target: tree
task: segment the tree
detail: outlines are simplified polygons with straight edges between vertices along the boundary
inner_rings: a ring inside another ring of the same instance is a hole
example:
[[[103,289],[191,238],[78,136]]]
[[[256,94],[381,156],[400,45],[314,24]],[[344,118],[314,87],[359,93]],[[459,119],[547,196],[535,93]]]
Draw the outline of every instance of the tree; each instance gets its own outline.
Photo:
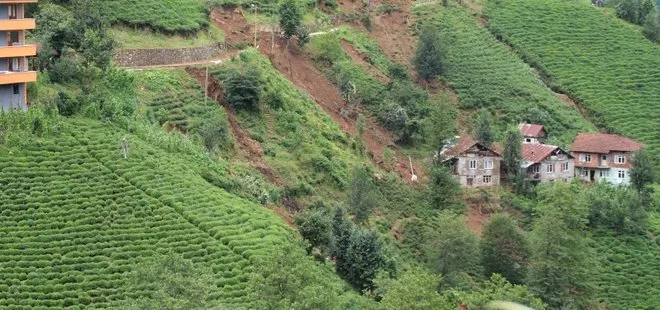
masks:
[[[372,178],[371,173],[368,167],[363,165],[357,165],[353,170],[348,190],[348,199],[347,203],[355,215],[356,222],[363,225],[368,219],[376,205],[377,201],[374,195],[376,190]]]
[[[240,108],[257,109],[261,95],[260,78],[260,71],[258,67],[246,64],[242,66],[236,65],[230,66],[220,72],[221,83],[224,93],[224,100],[233,107]]]
[[[498,274],[493,274],[488,281],[484,281],[482,288],[469,291],[461,291],[456,294],[461,303],[467,306],[467,309],[501,309],[498,307],[487,307],[494,301],[503,301],[514,302],[531,307],[536,310],[545,310],[546,306],[541,299],[536,296],[529,290],[527,286],[512,284],[508,282],[505,278]]]
[[[484,267],[485,275],[489,277],[495,273],[500,274],[513,283],[518,284],[523,284],[529,257],[528,247],[526,237],[518,227],[512,218],[504,214],[497,214],[492,216],[490,220],[483,230],[481,246],[482,259],[482,263]]]
[[[642,25],[645,21],[646,17],[651,13],[655,11],[655,7],[652,0],[621,0],[616,6],[616,13],[618,17],[627,21],[635,24]]]
[[[530,242],[532,252],[529,268],[528,284],[532,290],[546,302],[551,309],[569,309],[574,308],[587,309],[594,305],[594,287],[591,276],[594,272],[593,251],[588,243],[588,238],[585,232],[587,221],[588,207],[586,201],[577,184],[556,183],[552,186],[540,187],[539,192],[539,202],[537,209],[540,216],[535,220]]]
[[[488,113],[483,109],[478,115],[476,119],[476,123],[475,136],[478,141],[483,144],[487,146],[491,145],[494,139],[494,137],[489,118]]]
[[[271,254],[263,257],[255,264],[256,270],[251,275],[248,282],[249,299],[252,303],[249,308],[256,309],[343,309],[351,305],[360,308],[373,308],[369,301],[357,294],[345,293],[340,281],[328,281],[328,276],[318,265],[301,251],[303,245],[295,241],[286,243],[279,249],[275,249]]]
[[[643,26],[643,33],[647,38],[653,42],[660,43],[660,13],[652,13],[647,16]]]
[[[162,256],[158,256],[139,265],[132,272],[132,277],[126,288],[126,292],[142,292],[149,291],[148,295],[141,296],[121,302],[118,308],[125,309],[204,309],[212,307],[212,294],[217,288],[214,283],[213,272],[196,265],[177,254],[172,253]]]
[[[465,206],[460,199],[461,188],[459,183],[451,174],[449,170],[445,165],[437,164],[431,168],[430,174],[429,197],[433,208],[440,210],[452,210],[460,212],[465,212]]]
[[[521,173],[520,168],[522,157],[522,150],[521,152],[522,144],[522,136],[519,130],[514,127],[512,127],[507,131],[504,146],[504,151],[502,155],[502,168],[505,175],[511,180],[515,179],[517,174]]]
[[[456,119],[458,112],[455,106],[449,102],[445,101],[432,101],[432,110],[426,120],[425,132],[427,133],[426,137],[435,150],[441,150],[447,140],[454,137],[457,133],[456,124]]]
[[[349,247],[346,250],[345,257],[341,260],[337,259],[336,264],[337,272],[357,289],[361,291],[366,289],[369,290],[373,289],[373,281],[379,272],[390,268],[390,265],[385,254],[385,250],[378,232],[366,229],[355,229],[350,237]]]
[[[39,10],[35,18],[38,20],[37,27],[34,32],[35,37],[43,44],[55,50],[59,56],[65,48],[69,46],[69,41],[71,37],[71,30],[75,21],[73,14],[65,8],[59,5],[52,3],[44,3],[39,5]],[[49,55],[50,51],[41,49],[40,54],[45,53]]]
[[[287,41],[293,36],[297,34],[302,24],[302,12],[296,0],[285,0],[280,6],[279,10],[280,16],[280,26]]]
[[[599,183],[585,189],[585,193],[589,206],[589,224],[594,227],[606,227],[609,229],[613,229],[621,233],[643,231],[646,226],[647,213],[645,209],[643,192],[641,193],[627,187],[616,187],[606,183]]]
[[[440,45],[440,38],[437,29],[427,27],[422,31],[413,62],[416,71],[422,79],[429,80],[436,76],[444,73],[444,53]]]
[[[445,278],[445,283],[451,284],[458,274],[463,273],[474,275],[479,274],[480,253],[479,246],[479,239],[466,225],[463,216],[459,216],[448,211],[444,211],[434,219],[433,228],[427,232],[426,237],[425,251],[428,262],[434,270]]]
[[[350,237],[354,229],[353,225],[346,217],[345,211],[340,207],[336,207],[334,211],[332,227],[332,235],[334,239],[334,243],[332,248],[331,255],[334,256],[337,261],[346,259],[344,257],[350,242]]]
[[[391,279],[381,274],[374,282],[377,288],[376,292],[382,297],[379,304],[381,309],[390,310],[412,309],[425,310],[453,310],[457,307],[444,296],[437,292],[438,284],[442,281],[442,277],[430,274],[419,268],[414,268],[395,279]]]
[[[646,149],[640,149],[633,154],[631,162],[632,167],[630,173],[631,183],[634,189],[641,193],[648,190],[648,186],[654,182],[654,175],[653,168],[654,166],[651,157]]]
[[[314,209],[303,211],[295,216],[295,222],[298,230],[304,238],[310,242],[310,247],[308,247],[308,253],[311,252],[311,247],[319,247],[325,255],[331,248],[333,243],[332,224],[332,219],[328,212],[320,208],[314,208]]]

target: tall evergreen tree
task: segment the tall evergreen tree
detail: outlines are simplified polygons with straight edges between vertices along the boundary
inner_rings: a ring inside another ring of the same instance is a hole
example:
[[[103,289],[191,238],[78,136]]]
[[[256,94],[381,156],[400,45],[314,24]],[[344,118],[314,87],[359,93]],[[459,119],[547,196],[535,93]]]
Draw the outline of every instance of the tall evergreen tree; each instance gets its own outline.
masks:
[[[283,32],[286,39],[289,40],[290,38],[298,33],[298,31],[302,24],[302,18],[303,16],[302,11],[298,4],[296,0],[285,0],[280,6],[279,10],[280,18],[280,26]]]
[[[540,202],[537,208],[540,215],[535,221],[530,241],[532,255],[529,268],[528,283],[531,289],[547,303],[552,309],[588,309],[594,306],[594,287],[591,276],[594,272],[593,251],[589,245],[586,230],[588,207],[585,199],[577,185],[556,182],[553,186],[540,189]]]
[[[380,270],[387,269],[388,263],[380,237],[378,232],[372,230],[362,229],[355,229],[351,235],[350,242],[345,255],[344,260],[337,260],[336,264],[338,273],[350,283],[360,290],[369,289],[373,289],[373,281]]]
[[[444,60],[444,54],[440,44],[440,38],[437,30],[431,27],[427,27],[422,31],[413,62],[416,71],[421,78],[426,80],[430,80],[434,77],[443,74],[445,69]]]
[[[525,236],[512,218],[504,214],[497,214],[492,216],[489,222],[485,227],[481,244],[482,258],[485,274],[488,277],[495,273],[500,274],[516,285],[524,282],[529,256],[527,241]]]
[[[632,167],[630,171],[631,185],[640,193],[647,190],[647,186],[653,183],[654,179],[653,163],[649,154],[645,149],[641,149],[636,152],[633,155],[631,162]]]
[[[371,214],[377,203],[374,195],[376,191],[369,168],[367,166],[359,165],[354,167],[348,190],[348,205],[353,211],[357,223],[362,224],[366,222]]]
[[[492,129],[488,115],[488,113],[483,110],[477,115],[476,121],[475,138],[481,143],[487,146],[491,145],[494,139],[494,137]]]
[[[506,176],[510,180],[514,180],[517,174],[521,173],[520,168],[522,157],[522,150],[521,152],[522,144],[522,136],[518,128],[513,127],[507,130],[504,146],[504,153],[502,156],[502,169]]]
[[[448,168],[440,164],[436,164],[431,168],[430,177],[431,179],[429,189],[429,196],[432,207],[439,210],[452,210],[461,212],[465,211],[465,206],[460,199],[461,188],[460,185],[451,174]]]

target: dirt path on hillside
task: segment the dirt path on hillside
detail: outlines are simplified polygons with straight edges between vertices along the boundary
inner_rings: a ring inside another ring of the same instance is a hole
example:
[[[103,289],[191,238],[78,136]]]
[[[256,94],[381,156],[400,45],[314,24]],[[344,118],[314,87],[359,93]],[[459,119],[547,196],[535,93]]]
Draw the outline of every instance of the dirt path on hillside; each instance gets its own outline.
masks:
[[[272,42],[270,33],[260,33],[258,37],[258,46],[260,51],[270,59],[272,64],[282,75],[288,79],[298,88],[309,95],[335,122],[344,132],[353,136],[357,135],[357,118],[359,111],[351,113],[338,90],[313,63],[309,54],[300,51],[290,52],[295,49],[291,43],[290,51],[286,49],[286,43],[277,37],[272,54],[271,52]],[[211,18],[226,34],[228,42],[244,41],[250,38],[254,39],[254,35],[250,33],[250,26],[245,27],[246,21],[240,13],[227,9],[212,9]],[[394,138],[391,133],[377,125],[371,118],[367,117],[367,129],[364,134],[364,138],[367,150],[373,156],[372,161],[379,167],[386,169],[382,159],[383,152],[387,146],[398,154]],[[395,171],[407,182],[411,182],[412,175],[408,159],[398,156]],[[418,166],[414,164],[415,173],[422,179]]]
[[[232,132],[239,146],[239,152],[242,152],[245,158],[249,161],[250,165],[260,171],[270,183],[277,185],[282,185],[283,181],[265,161],[263,157],[264,152],[259,142],[253,139],[248,131],[242,128],[236,118],[235,111],[230,107],[224,104],[223,97],[223,92],[217,80],[209,76],[208,92],[209,96],[218,102],[226,111]],[[205,70],[198,68],[186,68],[187,72],[201,84],[203,88],[205,82],[206,75]]]

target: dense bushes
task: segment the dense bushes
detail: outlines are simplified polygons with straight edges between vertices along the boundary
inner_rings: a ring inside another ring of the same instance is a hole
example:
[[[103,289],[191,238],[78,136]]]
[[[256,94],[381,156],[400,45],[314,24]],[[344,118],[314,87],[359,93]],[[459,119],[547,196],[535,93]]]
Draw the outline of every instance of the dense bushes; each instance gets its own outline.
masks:
[[[259,102],[262,89],[260,83],[261,79],[260,75],[260,71],[257,67],[249,65],[242,66],[238,65],[224,67],[218,71],[212,74],[219,76],[224,93],[224,98],[226,102],[234,107],[238,108],[257,109],[259,106]]]

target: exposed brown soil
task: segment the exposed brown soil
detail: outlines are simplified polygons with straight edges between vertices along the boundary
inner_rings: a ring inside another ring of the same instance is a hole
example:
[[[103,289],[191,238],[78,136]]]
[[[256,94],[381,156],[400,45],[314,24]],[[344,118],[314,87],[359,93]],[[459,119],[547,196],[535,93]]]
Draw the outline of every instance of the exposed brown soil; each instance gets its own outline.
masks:
[[[267,33],[261,33],[258,38],[258,46],[260,51],[269,57],[273,66],[298,88],[305,92],[328,114],[345,133],[353,136],[357,135],[357,118],[359,111],[348,106],[343,100],[339,91],[323,74],[313,63],[309,54],[296,49],[294,44],[288,44],[289,48],[284,40],[276,37],[275,43],[271,41],[271,36]],[[212,9],[211,18],[226,34],[226,40],[233,42],[255,38],[250,33],[250,27],[240,13],[227,9]],[[367,117],[367,130],[365,130],[364,138],[367,150],[371,154],[374,163],[384,169],[386,168],[382,159],[384,148],[389,147],[396,152],[395,140],[391,133],[377,125],[371,118]],[[411,183],[412,175],[408,159],[398,156],[395,170],[404,180]],[[419,180],[424,179],[419,166],[414,168]]]
[[[249,162],[251,166],[260,171],[270,183],[277,185],[283,184],[282,180],[277,175],[271,167],[267,165],[263,157],[264,152],[259,142],[253,139],[248,131],[241,127],[236,118],[235,111],[224,103],[223,98],[223,92],[217,80],[209,76],[208,92],[209,96],[218,102],[226,111],[233,135],[239,146],[239,150]],[[204,87],[206,75],[204,70],[200,68],[194,68],[190,67],[185,70],[200,83]]]
[[[342,39],[340,42],[342,49],[350,56],[352,60],[360,66],[371,76],[375,78],[384,84],[388,84],[392,81],[388,77],[371,63],[371,61],[367,55],[360,52],[349,42]]]
[[[392,11],[390,14],[385,13],[372,17],[372,27],[369,36],[377,41],[384,54],[389,57],[392,61],[405,65],[409,68],[413,58],[417,39],[414,35],[411,27],[412,23],[410,14],[412,1],[406,0],[394,0],[389,2],[400,9]]]
[[[466,225],[475,233],[481,237],[484,226],[488,222],[489,218],[489,214],[481,213],[478,207],[471,206],[468,208],[468,212],[466,216]]]

